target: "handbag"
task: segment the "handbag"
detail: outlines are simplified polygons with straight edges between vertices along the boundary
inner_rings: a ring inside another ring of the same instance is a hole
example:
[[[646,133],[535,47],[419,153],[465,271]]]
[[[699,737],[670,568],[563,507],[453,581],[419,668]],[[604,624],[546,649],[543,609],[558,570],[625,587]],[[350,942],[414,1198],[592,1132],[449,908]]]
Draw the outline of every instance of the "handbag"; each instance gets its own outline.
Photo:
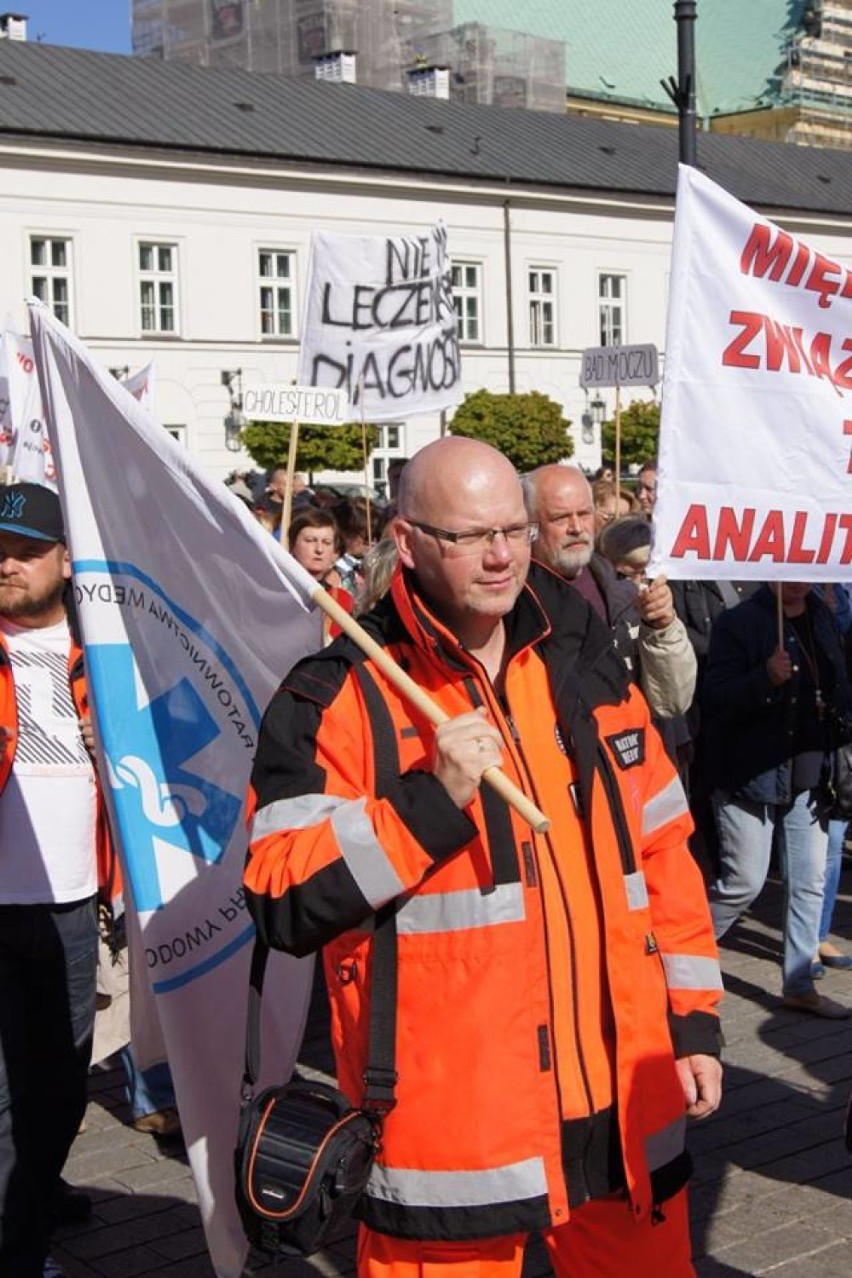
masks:
[[[259,1251],[282,1256],[309,1256],[326,1244],[350,1219],[364,1190],[380,1143],[382,1119],[395,1106],[396,958],[395,908],[391,904],[377,915],[375,928],[368,1061],[364,1074],[365,1090],[362,1107],[353,1107],[341,1092],[327,1084],[294,1076],[288,1083],[253,1094],[260,1064],[260,1010],[264,975],[269,949],[259,937],[255,940],[251,969],[246,1042],[246,1056],[235,1163],[236,1200],[246,1237]]]
[[[852,741],[836,746],[829,752],[823,775],[820,782],[820,815],[826,819],[848,821],[852,820]]]

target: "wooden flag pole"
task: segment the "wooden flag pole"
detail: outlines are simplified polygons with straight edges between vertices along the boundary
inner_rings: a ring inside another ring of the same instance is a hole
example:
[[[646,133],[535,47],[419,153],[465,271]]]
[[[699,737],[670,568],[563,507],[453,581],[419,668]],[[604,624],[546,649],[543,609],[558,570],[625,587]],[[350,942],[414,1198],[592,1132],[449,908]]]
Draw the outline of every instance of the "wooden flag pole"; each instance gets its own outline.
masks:
[[[289,443],[284,497],[283,502],[279,539],[284,546],[288,545],[288,532],[291,519],[293,499],[293,488],[297,455],[299,426],[297,422],[293,422],[291,426]]]
[[[621,489],[621,411],[620,384],[616,382],[615,421],[615,454],[614,463],[615,467],[614,484],[616,499],[615,509],[617,514],[619,496]]]

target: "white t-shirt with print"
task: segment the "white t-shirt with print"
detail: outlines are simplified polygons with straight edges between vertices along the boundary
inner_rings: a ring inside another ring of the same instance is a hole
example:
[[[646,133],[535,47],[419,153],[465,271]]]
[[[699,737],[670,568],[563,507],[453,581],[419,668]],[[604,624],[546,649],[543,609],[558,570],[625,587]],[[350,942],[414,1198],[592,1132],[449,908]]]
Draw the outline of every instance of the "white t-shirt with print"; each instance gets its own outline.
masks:
[[[93,895],[97,887],[95,848],[96,798],[94,769],[82,740],[68,681],[69,629],[66,621],[40,629],[23,628],[2,617],[0,627],[6,639],[16,688],[19,736],[13,768],[0,798],[0,904],[68,903]]]

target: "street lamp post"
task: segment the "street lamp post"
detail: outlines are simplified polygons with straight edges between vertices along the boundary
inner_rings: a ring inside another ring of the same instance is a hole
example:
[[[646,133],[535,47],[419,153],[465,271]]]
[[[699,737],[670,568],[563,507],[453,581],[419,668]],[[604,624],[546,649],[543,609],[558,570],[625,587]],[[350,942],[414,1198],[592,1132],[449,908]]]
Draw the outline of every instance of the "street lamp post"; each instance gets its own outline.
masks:
[[[697,15],[697,0],[674,0],[674,19],[677,25],[678,69],[677,82],[672,76],[660,83],[678,110],[679,116],[679,158],[682,163],[694,166],[696,162],[695,47],[694,27]]]
[[[233,370],[222,370],[220,376],[221,384],[227,388],[230,402],[229,406],[230,410],[224,420],[226,448],[230,451],[237,452],[241,450],[240,434],[247,421],[243,411],[242,382],[242,368]]]

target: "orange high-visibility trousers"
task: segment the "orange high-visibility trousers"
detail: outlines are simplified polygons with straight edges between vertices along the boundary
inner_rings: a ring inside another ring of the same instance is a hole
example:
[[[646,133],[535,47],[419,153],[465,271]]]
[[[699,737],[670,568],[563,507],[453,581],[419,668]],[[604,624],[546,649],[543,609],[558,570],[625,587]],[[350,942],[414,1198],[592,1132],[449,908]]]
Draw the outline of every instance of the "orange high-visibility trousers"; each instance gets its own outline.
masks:
[[[637,1225],[632,1218],[623,1195],[594,1200],[574,1210],[568,1223],[542,1233],[557,1278],[685,1278],[694,1278],[688,1227],[687,1198],[685,1189],[663,1205],[663,1220],[655,1224],[647,1217]],[[398,1239],[361,1227],[358,1242],[358,1278],[520,1278],[526,1235],[520,1234],[466,1242],[433,1242]]]

